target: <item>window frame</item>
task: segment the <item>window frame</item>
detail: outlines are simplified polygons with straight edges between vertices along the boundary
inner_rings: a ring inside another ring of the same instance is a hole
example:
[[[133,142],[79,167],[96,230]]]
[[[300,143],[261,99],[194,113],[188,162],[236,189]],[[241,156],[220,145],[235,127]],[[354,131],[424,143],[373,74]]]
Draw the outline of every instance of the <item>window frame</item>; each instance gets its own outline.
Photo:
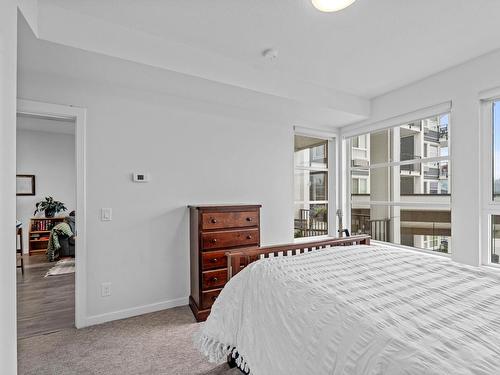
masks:
[[[338,134],[330,132],[295,126],[294,128],[292,146],[292,190],[293,194],[292,199],[292,211],[293,221],[295,218],[295,204],[303,202],[295,200],[295,170],[306,170],[323,171],[327,172],[327,201],[310,201],[309,203],[327,204],[328,210],[327,221],[327,234],[322,236],[314,236],[294,238],[295,225],[292,225],[292,237],[294,242],[306,242],[311,240],[338,236],[337,223],[337,218],[336,213],[338,205],[340,190],[338,183],[338,167],[337,162],[339,159],[338,154],[339,150],[338,143]],[[308,168],[295,166],[295,136],[301,136],[317,138],[327,141],[327,152],[328,156],[327,160],[328,168]]]
[[[432,117],[448,116],[448,154],[444,156],[439,155],[435,157],[424,157],[401,161],[401,155],[399,142],[394,142],[391,134],[390,148],[393,160],[397,154],[397,160],[381,163],[371,164],[367,167],[368,171],[377,168],[398,168],[403,165],[415,165],[419,164],[423,167],[427,163],[448,161],[448,193],[442,195],[450,197],[450,202],[445,204],[425,202],[402,202],[399,190],[400,174],[397,175],[397,190],[400,198],[399,201],[370,201],[370,205],[378,205],[402,208],[406,206],[426,208],[435,208],[439,209],[448,208],[451,212],[452,206],[451,198],[453,188],[452,175],[453,177],[452,168],[453,164],[452,155],[452,148],[450,143],[452,128],[452,114],[451,107],[444,110],[437,111],[432,114],[428,113],[423,117],[414,120],[397,122],[387,126],[377,127],[368,126],[364,129],[359,129],[354,133],[343,136],[342,142],[343,152],[342,154],[344,158],[343,163],[344,168],[342,176],[343,201],[342,205],[347,228],[351,231],[352,219],[351,221],[352,205],[351,182],[353,170],[361,170],[366,168],[354,167],[351,166],[352,155],[351,138],[386,130],[390,130],[399,128],[404,125],[415,122],[425,120]],[[388,241],[375,241],[379,243],[398,247],[415,249],[417,251],[427,252],[447,257],[451,257],[451,253],[443,253],[395,243]],[[390,173],[390,181],[391,198],[393,198],[393,193],[394,189],[392,184],[396,183],[394,174]],[[452,222],[450,222],[451,229],[453,227]]]
[[[480,95],[480,102],[481,156],[481,189],[481,198],[480,200],[482,208],[480,227],[481,238],[480,243],[480,260],[482,265],[500,268],[500,264],[491,262],[492,244],[492,217],[495,215],[500,215],[500,201],[494,201],[494,126],[493,107],[494,103],[500,101],[500,88],[489,91],[486,94]]]

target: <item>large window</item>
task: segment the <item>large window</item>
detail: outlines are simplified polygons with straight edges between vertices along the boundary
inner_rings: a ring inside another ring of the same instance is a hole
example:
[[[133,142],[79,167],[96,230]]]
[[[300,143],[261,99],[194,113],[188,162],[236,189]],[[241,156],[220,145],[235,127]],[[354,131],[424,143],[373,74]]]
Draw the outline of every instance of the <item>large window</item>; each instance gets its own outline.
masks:
[[[350,159],[351,229],[352,233],[369,233],[373,239],[446,253],[451,253],[451,227],[449,149],[449,114],[443,114],[348,139],[350,146]]]
[[[491,121],[492,159],[490,181],[489,185],[491,189],[489,192],[490,212],[494,214],[490,216],[491,227],[490,230],[491,241],[490,246],[490,254],[486,263],[500,264],[500,246],[500,185],[500,101],[497,100],[486,103],[489,112],[488,121]]]
[[[328,202],[328,182],[329,178],[328,167],[328,141],[317,138],[295,135],[294,164],[294,237],[308,237],[324,235],[328,235],[328,211],[329,207]]]
[[[500,200],[500,101],[494,101],[492,104],[492,111],[493,133],[493,198],[496,202]]]

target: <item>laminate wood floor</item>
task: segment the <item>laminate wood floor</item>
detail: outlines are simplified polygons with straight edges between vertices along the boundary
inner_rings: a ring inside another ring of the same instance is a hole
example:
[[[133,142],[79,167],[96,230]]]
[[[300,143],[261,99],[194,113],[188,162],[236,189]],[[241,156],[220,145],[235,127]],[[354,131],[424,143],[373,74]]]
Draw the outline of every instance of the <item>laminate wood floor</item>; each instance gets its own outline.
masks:
[[[45,255],[24,255],[25,270],[23,276],[21,269],[17,269],[17,323],[18,339],[26,338],[58,331],[62,329],[74,326],[75,304],[74,292],[75,288],[75,282],[74,273],[54,276],[44,277],[46,272],[56,264],[48,262]]]

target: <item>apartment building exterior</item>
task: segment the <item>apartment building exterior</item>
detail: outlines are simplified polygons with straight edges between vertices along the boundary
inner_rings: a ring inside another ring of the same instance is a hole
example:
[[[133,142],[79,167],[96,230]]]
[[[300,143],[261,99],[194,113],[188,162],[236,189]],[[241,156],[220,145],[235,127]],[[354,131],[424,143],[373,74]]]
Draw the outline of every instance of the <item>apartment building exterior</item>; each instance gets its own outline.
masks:
[[[451,191],[449,173],[449,163],[446,159],[449,155],[449,114],[444,114],[406,124],[390,129],[354,137],[349,140],[351,153],[351,232],[356,233],[369,233],[375,239],[436,251],[447,252],[451,251],[451,211],[449,207]]]

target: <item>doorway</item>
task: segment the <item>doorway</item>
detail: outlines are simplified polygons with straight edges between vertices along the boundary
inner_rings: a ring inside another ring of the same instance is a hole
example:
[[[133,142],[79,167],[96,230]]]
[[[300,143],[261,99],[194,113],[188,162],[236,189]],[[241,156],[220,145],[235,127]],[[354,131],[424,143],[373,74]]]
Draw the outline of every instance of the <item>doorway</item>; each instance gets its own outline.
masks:
[[[75,239],[77,235],[76,218],[76,162],[75,119],[19,113],[16,119],[16,192],[17,276],[17,317],[18,339],[31,337],[73,327],[75,323]]]
[[[72,202],[65,206],[67,210],[59,213],[59,219],[68,217],[70,212],[75,210],[74,223],[75,235],[73,249],[66,248],[54,252],[54,259],[51,263],[43,243],[37,244],[43,248],[29,256],[30,244],[29,231],[36,228],[31,226],[37,222],[30,222],[34,217],[42,220],[41,227],[44,231],[37,234],[50,235],[50,229],[44,225],[52,226],[57,223],[43,222],[46,216],[43,210],[33,217],[36,205],[32,212],[27,211],[30,217],[29,223],[23,223],[23,253],[23,260],[27,259],[25,265],[25,277],[21,268],[17,270],[17,278],[30,283],[30,277],[45,281],[50,288],[44,288],[42,284],[37,285],[33,284],[25,295],[28,301],[37,294],[36,290],[48,294],[55,282],[54,289],[63,288],[60,294],[56,294],[48,297],[49,305],[52,297],[52,311],[57,311],[58,306],[64,311],[64,317],[59,325],[52,323],[44,323],[39,320],[32,321],[31,326],[24,324],[27,329],[22,334],[20,325],[18,332],[20,337],[43,331],[53,331],[70,325],[77,328],[81,328],[87,326],[86,297],[86,210],[85,204],[86,192],[86,169],[85,146],[86,110],[79,107],[18,99],[17,106],[17,118],[25,122],[23,126],[27,132],[37,129],[35,123],[44,123],[48,128],[59,129],[64,125],[66,132],[72,132],[65,135],[72,139],[72,146],[73,158],[66,156],[68,159],[72,159],[73,171],[60,174],[59,178],[69,181],[65,174],[72,174],[72,188],[75,200],[64,198],[68,201],[52,196],[63,203]],[[19,155],[22,150],[18,150],[18,173],[25,175],[35,175],[35,198],[31,204],[36,203],[46,198],[47,193],[42,191],[44,187],[39,184],[39,193],[44,196],[38,196],[37,184],[42,182],[34,173],[20,172]],[[62,262],[52,275],[46,275],[56,264],[58,260],[73,260],[74,273],[68,272],[68,268],[72,267],[71,262]],[[47,306],[35,311],[43,316]],[[26,180],[20,185],[25,187],[29,185]],[[23,313],[30,315],[31,311],[25,309]],[[53,139],[58,137],[49,134],[49,138]],[[63,169],[59,162],[53,162]],[[57,146],[46,145],[49,149]],[[22,141],[21,137],[18,141],[18,147]],[[18,304],[18,313],[22,312]]]

